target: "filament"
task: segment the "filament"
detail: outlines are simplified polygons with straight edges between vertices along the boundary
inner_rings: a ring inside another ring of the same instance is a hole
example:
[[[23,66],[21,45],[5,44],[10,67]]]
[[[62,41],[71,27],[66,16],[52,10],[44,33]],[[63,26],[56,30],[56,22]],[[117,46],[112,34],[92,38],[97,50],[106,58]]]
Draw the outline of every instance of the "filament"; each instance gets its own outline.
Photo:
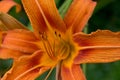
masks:
[[[56,59],[55,55],[53,54],[55,53],[54,50],[54,46],[52,49],[52,47],[49,41],[48,42],[47,36],[44,32],[42,35],[41,33],[41,39],[44,46],[45,50],[50,58],[54,60]]]

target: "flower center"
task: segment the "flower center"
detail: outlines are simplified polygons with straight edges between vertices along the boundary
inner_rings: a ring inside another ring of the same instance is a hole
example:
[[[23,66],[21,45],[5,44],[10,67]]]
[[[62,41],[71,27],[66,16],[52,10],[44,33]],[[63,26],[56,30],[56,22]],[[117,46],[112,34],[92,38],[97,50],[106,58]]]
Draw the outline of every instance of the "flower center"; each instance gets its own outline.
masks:
[[[58,32],[54,31],[55,32],[51,34],[51,33],[46,34],[48,33],[43,33],[40,35],[41,39],[41,41],[43,45],[42,48],[43,46],[45,51],[52,60],[61,60],[65,59],[70,55],[74,48],[73,43],[72,45],[70,40],[65,38],[66,37],[65,34],[59,34]]]

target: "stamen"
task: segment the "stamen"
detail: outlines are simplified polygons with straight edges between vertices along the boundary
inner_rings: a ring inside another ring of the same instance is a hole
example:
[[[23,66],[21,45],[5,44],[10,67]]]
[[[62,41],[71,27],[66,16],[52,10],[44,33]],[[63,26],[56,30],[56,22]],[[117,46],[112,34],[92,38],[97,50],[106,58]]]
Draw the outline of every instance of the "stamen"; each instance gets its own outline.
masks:
[[[67,57],[69,53],[70,48],[68,42],[67,44],[65,40],[61,38],[61,34],[58,34],[55,30],[54,34],[56,37],[56,39],[54,39],[54,42],[50,43],[48,39],[49,39],[49,35],[48,37],[45,32],[41,34],[41,40],[44,46],[45,50],[50,58],[53,60],[60,59],[61,60]],[[58,40],[59,44],[56,45],[60,48],[58,48],[54,47],[56,46],[55,41],[56,40]],[[52,45],[51,46],[51,44],[52,44]],[[56,50],[55,51],[55,49],[56,49]]]
[[[70,49],[69,45],[65,45],[64,48],[64,50],[62,50],[61,55],[62,58],[60,59],[64,59],[69,55]]]
[[[42,39],[47,40],[47,34],[46,36],[45,31],[42,35]]]
[[[61,34],[57,35],[61,38]]]
[[[50,43],[47,39],[47,43],[51,53],[54,53],[52,47],[50,44]],[[55,56],[54,54],[52,55]]]
[[[55,40],[54,39],[53,46],[53,52],[55,53],[55,46],[56,48],[55,44]],[[57,56],[55,54],[53,55]]]
[[[53,34],[57,35],[55,36],[61,38],[61,34],[58,34],[55,30],[55,33]]]
[[[56,58],[54,54],[54,48],[52,48],[52,47],[45,32],[41,34],[41,40],[48,55],[51,59],[55,60]]]
[[[57,32],[55,30],[55,34],[57,37]]]
[[[43,40],[43,44],[48,55],[51,59],[55,60],[55,57],[51,51],[50,48],[47,47],[44,41]]]
[[[69,52],[70,48],[69,50],[69,45],[63,44],[62,45],[57,52],[59,55],[58,54],[58,59],[62,60],[63,59],[64,59],[68,56]]]

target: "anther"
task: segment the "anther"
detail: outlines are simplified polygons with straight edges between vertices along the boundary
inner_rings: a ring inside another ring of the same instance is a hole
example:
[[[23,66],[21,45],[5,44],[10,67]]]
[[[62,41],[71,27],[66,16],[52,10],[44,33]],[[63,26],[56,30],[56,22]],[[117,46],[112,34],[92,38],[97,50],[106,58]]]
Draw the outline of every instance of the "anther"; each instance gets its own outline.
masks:
[[[61,34],[57,35],[60,37],[61,37]]]
[[[41,32],[43,33],[39,32],[40,36],[43,40],[47,40],[47,36],[45,32]]]
[[[57,35],[57,32],[55,30],[55,35]]]

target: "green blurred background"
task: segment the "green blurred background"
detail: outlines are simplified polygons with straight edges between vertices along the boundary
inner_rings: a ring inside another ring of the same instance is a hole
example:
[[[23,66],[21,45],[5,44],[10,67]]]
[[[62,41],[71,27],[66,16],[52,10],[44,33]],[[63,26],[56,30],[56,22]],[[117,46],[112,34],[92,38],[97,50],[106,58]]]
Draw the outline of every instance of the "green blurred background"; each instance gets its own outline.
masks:
[[[120,0],[95,0],[93,1],[97,1],[98,4],[97,5],[92,16],[89,21],[87,26],[88,30],[88,34],[89,33],[93,31],[97,31],[95,30],[100,29],[104,30],[107,29],[113,31],[120,31]],[[120,61],[117,61],[117,62],[102,64],[87,64],[86,69],[86,74],[87,80],[120,80]],[[16,18],[17,19],[22,23],[28,27],[30,30],[31,28],[31,27],[28,19],[23,9],[18,13],[16,13],[15,8],[14,6],[9,12],[9,14]],[[66,11],[66,10],[69,6],[72,1],[73,0],[55,0],[56,2],[57,8],[58,8],[61,15],[63,17]],[[6,70],[8,70],[12,65],[12,61],[11,59],[7,60],[0,59],[0,76],[4,74]],[[49,80],[53,80],[53,79],[55,76],[55,70],[54,70],[49,79]],[[20,4],[21,4],[21,0],[13,0],[15,1]],[[43,76],[39,78],[36,80],[40,80],[45,76]],[[45,75],[47,73],[43,74]]]

